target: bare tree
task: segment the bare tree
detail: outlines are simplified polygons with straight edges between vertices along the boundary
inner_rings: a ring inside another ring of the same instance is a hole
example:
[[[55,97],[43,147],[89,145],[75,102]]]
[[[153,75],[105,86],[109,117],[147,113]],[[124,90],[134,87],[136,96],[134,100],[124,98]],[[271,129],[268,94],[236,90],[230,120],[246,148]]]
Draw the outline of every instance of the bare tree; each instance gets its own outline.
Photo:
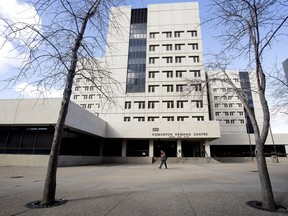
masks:
[[[287,27],[288,13],[287,15],[288,7],[282,1],[272,0],[233,0],[229,1],[223,0],[212,0],[212,7],[211,9],[212,17],[211,21],[215,22],[215,25],[222,30],[219,40],[223,46],[223,51],[219,54],[223,57],[223,54],[230,55],[229,59],[241,59],[247,61],[247,69],[253,68],[256,88],[254,90],[259,96],[261,104],[263,116],[263,121],[259,122],[256,118],[255,114],[249,105],[245,92],[238,88],[230,81],[229,76],[226,72],[227,62],[224,64],[219,61],[213,67],[223,72],[223,76],[219,78],[232,86],[234,90],[243,104],[253,126],[256,146],[255,152],[258,169],[261,188],[262,204],[263,208],[272,210],[276,209],[272,188],[265,158],[264,151],[264,147],[270,127],[270,114],[268,105],[265,94],[266,88],[266,73],[263,67],[265,51],[272,46],[275,39],[280,33],[281,28]]]
[[[281,118],[287,118],[288,116],[288,84],[285,75],[282,70],[277,68],[277,66],[275,66],[275,71],[269,75],[269,78],[268,87],[270,87],[270,93],[271,103],[272,113],[271,111],[272,116],[273,118],[273,116],[277,118],[277,116]]]
[[[105,36],[109,20],[109,14],[111,6],[115,6],[124,1],[102,0],[38,0],[29,2],[34,7],[41,19],[35,16],[35,24],[29,24],[24,21],[0,18],[6,28],[1,33],[1,37],[5,36],[4,44],[11,41],[17,44],[15,48],[22,63],[19,73],[1,81],[6,83],[6,87],[14,84],[22,80],[30,78],[30,83],[36,84],[41,89],[60,88],[64,89],[61,107],[56,125],[48,166],[43,194],[40,204],[42,206],[47,206],[55,204],[56,180],[57,166],[63,128],[68,110],[72,90],[73,80],[75,75],[79,74],[90,80],[97,88],[101,83],[95,77],[99,76],[111,79],[110,83],[117,82],[111,78],[109,71],[103,69],[95,57],[102,53],[104,49],[106,38]],[[106,88],[107,91],[101,91],[109,99],[110,93]],[[18,36],[22,34],[26,34],[25,40]],[[117,23],[110,23],[110,25],[117,26]],[[118,19],[113,18],[114,21]]]

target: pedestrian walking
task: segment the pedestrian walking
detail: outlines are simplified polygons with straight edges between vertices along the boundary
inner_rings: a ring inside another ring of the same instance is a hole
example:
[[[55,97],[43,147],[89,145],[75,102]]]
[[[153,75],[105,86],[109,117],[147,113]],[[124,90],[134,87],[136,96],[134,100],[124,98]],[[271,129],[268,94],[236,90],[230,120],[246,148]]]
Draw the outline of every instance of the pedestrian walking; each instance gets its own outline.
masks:
[[[159,169],[161,169],[163,164],[164,164],[164,165],[167,170],[167,162],[166,164],[167,158],[166,154],[162,149],[160,152],[161,159],[161,163]]]

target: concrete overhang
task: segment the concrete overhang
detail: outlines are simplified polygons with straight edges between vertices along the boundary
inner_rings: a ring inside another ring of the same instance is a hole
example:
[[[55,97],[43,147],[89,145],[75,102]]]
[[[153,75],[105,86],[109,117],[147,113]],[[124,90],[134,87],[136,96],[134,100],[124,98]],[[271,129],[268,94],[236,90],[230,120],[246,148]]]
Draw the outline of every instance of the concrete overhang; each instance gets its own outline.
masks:
[[[55,126],[57,122],[62,100],[60,97],[56,99],[30,99],[0,100],[0,126],[25,126],[29,127],[38,126]],[[106,122],[88,111],[84,109],[80,106],[71,101],[70,101],[65,123],[65,128],[70,128],[77,131],[103,137],[105,136]]]
[[[237,133],[231,134],[233,133],[227,134],[221,134],[221,139],[215,140],[210,143],[212,145],[247,145],[252,144],[250,145],[255,145],[255,139],[254,134],[248,134],[244,132],[235,134]],[[272,144],[281,145],[288,145],[288,134],[272,134],[273,136],[269,133],[266,140],[265,145],[274,145]]]

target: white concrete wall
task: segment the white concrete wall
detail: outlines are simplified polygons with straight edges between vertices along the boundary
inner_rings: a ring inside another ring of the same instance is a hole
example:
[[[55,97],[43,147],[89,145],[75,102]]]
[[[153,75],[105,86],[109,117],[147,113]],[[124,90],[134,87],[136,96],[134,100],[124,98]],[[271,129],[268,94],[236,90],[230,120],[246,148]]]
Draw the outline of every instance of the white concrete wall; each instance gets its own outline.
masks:
[[[124,108],[125,95],[126,87],[126,81],[128,61],[129,41],[130,31],[130,27],[131,7],[124,6],[117,8],[112,8],[110,13],[110,17],[109,28],[107,36],[107,44],[104,58],[106,62],[107,67],[107,71],[109,71],[111,76],[114,80],[111,79],[108,85],[111,89],[108,91],[112,91],[113,98],[110,98],[112,103],[107,100],[103,100],[101,105],[102,107],[101,111],[99,115],[101,118],[108,122],[115,121],[123,121],[123,117],[122,115]]]
[[[176,3],[170,4],[172,3],[162,4],[154,4],[148,5],[149,16],[149,20],[148,22],[152,26],[160,26],[170,28],[171,25],[175,26],[180,25],[187,25],[185,24],[191,25],[191,23],[193,23],[197,25],[199,22],[198,3],[196,2],[184,2],[182,3]]]
[[[130,27],[131,7],[124,6],[117,8],[112,8],[110,13],[110,17],[109,28],[107,36],[107,42],[105,54],[105,59],[108,69],[112,76],[119,84],[123,89],[119,89],[114,92],[115,96],[122,96],[125,94],[126,84],[127,67],[128,61],[129,41],[130,31]]]
[[[2,113],[0,116],[0,124],[5,125],[23,125],[27,124],[32,125],[47,125],[52,124],[50,125],[55,125],[56,121],[57,121],[58,115],[60,109],[61,101],[60,99],[29,99],[16,99],[14,100],[0,100],[0,113]]]
[[[0,113],[3,113],[0,116],[0,125],[14,125],[35,126],[41,126],[56,125],[60,109],[62,99],[28,99],[18,100],[0,100]],[[66,117],[65,126],[67,126],[83,132],[92,134],[104,137],[106,129],[106,122],[74,103],[70,102],[68,110],[68,113]]]
[[[194,138],[215,139],[220,137],[220,133],[219,124],[217,121],[201,121],[197,122],[192,123],[187,122],[131,122],[115,123],[111,123],[107,125],[107,130],[106,137],[113,138],[144,138],[148,139],[159,138]]]

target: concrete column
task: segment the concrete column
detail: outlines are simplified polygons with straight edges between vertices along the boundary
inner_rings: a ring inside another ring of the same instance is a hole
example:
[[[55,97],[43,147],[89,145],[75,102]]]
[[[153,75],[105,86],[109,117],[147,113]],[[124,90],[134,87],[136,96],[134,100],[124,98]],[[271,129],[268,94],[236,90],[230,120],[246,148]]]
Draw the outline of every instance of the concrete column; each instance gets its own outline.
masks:
[[[103,150],[104,146],[105,142],[104,144],[104,139],[101,140],[100,152],[100,156],[103,156]]]
[[[124,157],[126,157],[127,153],[127,141],[128,140],[124,139],[122,141],[122,152],[121,156]]]
[[[288,157],[288,145],[285,145],[286,156]]]
[[[153,157],[154,155],[154,142],[151,138],[149,141],[149,157]]]
[[[205,157],[211,157],[210,146],[210,141],[209,140],[205,140],[205,145],[204,143],[205,147]]]
[[[177,139],[177,157],[182,157],[182,149],[181,140],[179,139]]]

